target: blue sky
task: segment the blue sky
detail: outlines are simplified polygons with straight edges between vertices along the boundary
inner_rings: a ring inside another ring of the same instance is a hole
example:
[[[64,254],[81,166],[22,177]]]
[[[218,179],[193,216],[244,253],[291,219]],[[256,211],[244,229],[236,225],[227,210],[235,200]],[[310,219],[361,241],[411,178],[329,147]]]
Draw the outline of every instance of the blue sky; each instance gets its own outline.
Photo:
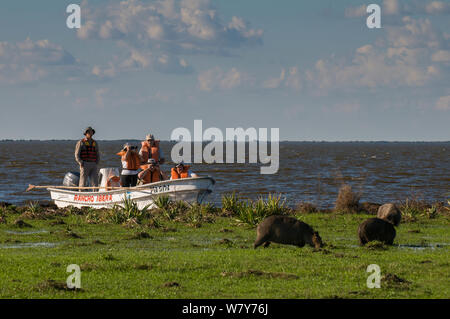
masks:
[[[365,1],[229,0],[99,1],[73,1],[50,0],[32,1],[17,0],[0,2],[0,139],[78,139],[83,128],[90,125],[96,128],[98,139],[142,138],[149,132],[166,141],[175,127],[186,127],[193,130],[193,119],[202,119],[204,128],[249,127],[279,127],[281,140],[400,140],[405,141],[450,140],[450,1],[380,0]],[[82,9],[82,28],[74,31],[66,27],[66,6],[71,3],[80,4]],[[365,5],[375,2],[381,6],[382,29],[367,29]]]

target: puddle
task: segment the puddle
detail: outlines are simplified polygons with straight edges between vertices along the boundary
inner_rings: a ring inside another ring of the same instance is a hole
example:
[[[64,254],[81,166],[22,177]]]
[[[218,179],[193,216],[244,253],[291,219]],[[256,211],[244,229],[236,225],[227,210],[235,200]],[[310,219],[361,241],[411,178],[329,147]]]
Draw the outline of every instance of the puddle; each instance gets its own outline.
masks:
[[[41,242],[36,242],[34,243],[25,243],[9,244],[4,244],[0,245],[0,249],[2,248],[6,249],[21,248],[36,248],[40,247],[51,248],[56,246],[60,243]]]
[[[25,231],[12,231],[6,230],[5,233],[17,235],[26,235],[35,234],[44,233],[48,233],[48,231],[47,230],[43,230]]]
[[[403,249],[410,248],[408,249],[418,250],[431,249],[433,250],[437,248],[443,248],[450,245],[449,243],[435,243],[431,244],[427,244],[423,245],[417,244],[405,244],[393,245],[392,248],[398,248]],[[347,247],[356,248],[360,247],[362,246],[356,245],[344,245]]]
[[[408,245],[398,245],[395,247],[400,248],[408,248],[416,250],[432,249],[433,250],[437,248],[445,248],[443,247],[450,245],[447,243],[434,243],[434,244],[416,245],[412,244]]]

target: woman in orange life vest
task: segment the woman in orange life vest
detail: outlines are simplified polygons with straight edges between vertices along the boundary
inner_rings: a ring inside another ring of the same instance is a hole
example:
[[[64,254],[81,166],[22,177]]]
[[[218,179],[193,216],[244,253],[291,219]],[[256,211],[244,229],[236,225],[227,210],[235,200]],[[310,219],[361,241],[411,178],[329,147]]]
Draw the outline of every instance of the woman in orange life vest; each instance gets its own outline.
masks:
[[[146,134],[146,140],[141,142],[141,148],[139,152],[140,158],[141,156],[141,161],[144,165],[148,162],[149,158],[153,158],[156,162],[158,164],[162,164],[164,163],[164,159],[160,148],[160,142],[159,140],[155,140],[153,135],[152,134],[148,134],[147,136]]]
[[[138,170],[140,165],[140,160],[139,156],[137,152],[137,147],[131,145],[127,143],[124,146],[121,152],[117,153],[117,155],[121,156],[122,168],[123,168],[121,174],[120,179],[122,187],[133,187],[137,185],[138,174]]]
[[[153,158],[149,158],[147,165],[141,165],[141,167],[142,171],[138,174],[138,179],[142,181],[143,184],[146,184],[153,183],[161,181],[165,179],[164,173],[161,171],[159,166]]]
[[[198,175],[194,173],[190,170],[190,166],[186,165],[183,165],[185,164],[181,162],[171,169],[171,180],[183,178],[194,177],[198,177]]]

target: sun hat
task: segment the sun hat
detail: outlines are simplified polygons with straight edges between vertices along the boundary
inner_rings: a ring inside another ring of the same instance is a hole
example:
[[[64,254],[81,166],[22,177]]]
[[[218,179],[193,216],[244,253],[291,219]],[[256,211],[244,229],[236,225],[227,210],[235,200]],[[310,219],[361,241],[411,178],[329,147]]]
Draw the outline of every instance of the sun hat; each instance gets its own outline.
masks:
[[[149,140],[154,140],[154,136],[151,134],[147,134],[146,137],[147,142]]]
[[[95,130],[91,127],[90,126],[86,128],[84,132],[84,134],[85,136],[87,132],[89,131],[93,132],[92,133],[93,136],[95,134]]]
[[[179,167],[184,167],[184,162],[181,162],[176,165],[177,169]]]

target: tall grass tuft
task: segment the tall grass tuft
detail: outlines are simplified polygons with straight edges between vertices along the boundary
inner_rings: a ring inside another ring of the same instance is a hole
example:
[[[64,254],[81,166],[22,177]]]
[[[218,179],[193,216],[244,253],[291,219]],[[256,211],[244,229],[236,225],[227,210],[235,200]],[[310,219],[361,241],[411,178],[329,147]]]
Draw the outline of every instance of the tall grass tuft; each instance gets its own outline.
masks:
[[[353,192],[352,188],[349,184],[345,184],[340,187],[339,191],[338,196],[335,203],[335,210],[339,212],[348,213],[358,213],[360,207],[359,202],[360,198],[360,194]]]
[[[241,208],[242,203],[239,200],[234,191],[230,196],[226,194],[222,196],[222,207],[223,211],[233,213],[231,214],[236,214]]]
[[[40,214],[42,211],[42,209],[38,202],[30,202],[27,206],[27,212],[29,212],[32,216],[36,216]]]
[[[189,208],[189,206],[183,201],[173,201],[167,196],[160,196],[155,200],[155,204],[158,208],[161,213],[165,218],[169,220],[173,220],[178,216],[186,212]]]
[[[434,204],[433,206],[429,208],[424,211],[423,216],[427,217],[429,219],[433,219],[437,217],[438,215],[438,211],[436,206]]]
[[[248,225],[254,227],[267,217],[273,215],[281,215],[286,213],[287,209],[285,205],[285,200],[281,201],[281,195],[277,196],[269,195],[266,201],[261,198],[255,201],[248,200],[248,201],[239,201],[234,194],[232,196],[221,200],[228,205],[225,209],[231,212],[234,217],[236,218],[239,223]]]
[[[285,200],[281,201],[281,195],[276,196],[271,194],[269,194],[267,200],[265,204],[265,208],[267,211],[268,216],[271,215],[277,215],[285,213],[286,209],[285,202]]]
[[[400,208],[402,215],[402,220],[407,222],[411,222],[416,221],[421,211],[418,206],[416,201],[407,198],[404,203],[400,207]]]
[[[163,195],[161,196],[159,196],[154,202],[155,205],[160,209],[165,210],[163,209],[167,209],[170,207],[171,201],[169,197],[170,196]]]
[[[140,210],[136,202],[129,198],[125,198],[122,202],[122,206],[115,205],[110,209],[102,209],[98,210],[91,208],[86,212],[85,217],[86,222],[95,224],[100,223],[129,224],[141,224],[143,220],[149,216],[149,205]]]

